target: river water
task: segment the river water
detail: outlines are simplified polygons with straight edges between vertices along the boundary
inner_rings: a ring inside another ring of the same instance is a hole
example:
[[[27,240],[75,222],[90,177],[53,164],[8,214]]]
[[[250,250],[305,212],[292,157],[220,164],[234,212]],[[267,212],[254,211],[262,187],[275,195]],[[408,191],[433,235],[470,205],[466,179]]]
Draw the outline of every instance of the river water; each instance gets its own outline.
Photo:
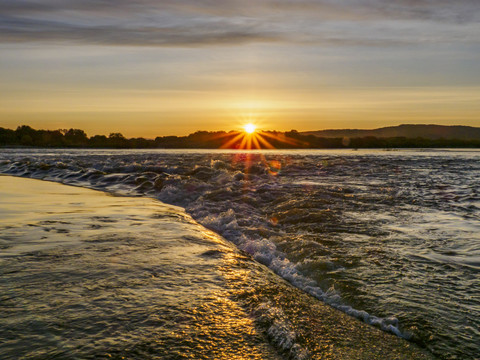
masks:
[[[125,195],[156,198],[165,203],[182,207],[199,223],[222,236],[299,289],[343,312],[426,348],[441,359],[477,359],[480,344],[480,151],[417,150],[395,151],[259,151],[243,152],[210,150],[51,150],[4,149],[0,156],[0,173],[53,181]]]

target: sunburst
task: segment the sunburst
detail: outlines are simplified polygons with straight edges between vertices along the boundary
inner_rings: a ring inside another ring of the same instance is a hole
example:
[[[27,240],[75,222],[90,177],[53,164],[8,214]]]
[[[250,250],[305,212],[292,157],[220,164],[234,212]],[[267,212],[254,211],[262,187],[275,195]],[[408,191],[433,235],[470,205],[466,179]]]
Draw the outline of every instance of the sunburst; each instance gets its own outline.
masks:
[[[251,150],[260,149],[275,149],[275,146],[270,142],[279,142],[288,144],[297,147],[295,146],[303,145],[300,141],[287,137],[282,133],[259,130],[256,125],[252,123],[248,123],[243,126],[243,131],[238,131],[230,132],[221,136],[225,138],[225,141],[220,148],[225,149]]]
[[[245,167],[244,174],[248,180],[251,165],[255,156],[259,156],[259,160],[264,164],[269,174],[275,176],[279,174],[282,166],[281,162],[274,160],[270,161],[266,159],[265,155],[261,153],[257,154],[250,153],[249,150],[275,149],[275,144],[284,143],[296,147],[303,147],[309,144],[286,136],[281,132],[259,130],[254,123],[248,123],[243,126],[243,131],[232,131],[215,135],[213,139],[222,139],[223,144],[219,147],[222,149],[246,150],[247,152],[243,154],[239,153],[237,157],[232,161],[241,161]]]

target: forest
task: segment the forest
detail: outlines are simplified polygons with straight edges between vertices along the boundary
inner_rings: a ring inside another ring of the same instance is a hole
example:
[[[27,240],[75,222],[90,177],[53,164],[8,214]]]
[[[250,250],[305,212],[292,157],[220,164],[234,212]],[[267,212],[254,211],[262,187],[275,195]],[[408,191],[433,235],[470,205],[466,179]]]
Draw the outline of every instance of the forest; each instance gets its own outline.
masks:
[[[27,125],[23,125],[14,130],[0,127],[0,147],[37,147],[60,148],[107,148],[130,149],[176,149],[189,148],[212,149],[222,148],[233,149],[259,148],[294,149],[333,149],[350,148],[354,149],[367,148],[393,149],[398,148],[480,148],[480,140],[472,139],[468,140],[464,139],[440,138],[433,139],[422,137],[376,137],[372,136],[356,137],[319,137],[311,134],[306,135],[293,130],[287,132],[269,131],[259,131],[253,135],[267,141],[258,141],[246,142],[243,137],[250,136],[236,131],[217,131],[213,132],[205,131],[198,131],[187,136],[159,136],[154,139],[136,138],[126,138],[121,133],[113,132],[108,135],[96,135],[89,137],[80,129],[37,130]]]

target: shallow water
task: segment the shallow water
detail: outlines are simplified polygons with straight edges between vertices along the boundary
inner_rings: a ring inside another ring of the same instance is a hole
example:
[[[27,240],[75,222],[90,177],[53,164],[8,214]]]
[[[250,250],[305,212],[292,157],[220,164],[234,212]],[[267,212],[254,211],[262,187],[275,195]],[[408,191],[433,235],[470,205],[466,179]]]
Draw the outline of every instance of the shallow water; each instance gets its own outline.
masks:
[[[290,285],[216,234],[199,225],[178,207],[168,206],[151,199],[108,196],[104,193],[47,182],[0,176],[0,207],[8,216],[0,218],[0,237],[3,241],[0,259],[0,359],[40,358],[219,359],[380,359],[386,354],[393,359],[430,359],[428,355],[406,342],[361,323],[323,304]]]
[[[232,248],[199,226],[180,209],[144,199],[119,198],[88,190],[26,180],[17,182],[0,178],[2,186],[0,205],[11,215],[0,220],[0,233],[4,246],[0,254],[2,295],[0,301],[2,312],[0,357],[4,359],[37,358],[105,358],[125,356],[139,358],[242,358],[273,359],[278,358],[240,306],[229,298],[226,281],[218,269],[224,256],[236,256]],[[28,193],[21,188],[29,187]]]
[[[294,285],[339,309],[372,324],[423,345],[443,359],[473,359],[477,357],[480,341],[480,284],[478,275],[480,270],[480,187],[480,151],[282,151],[245,153],[212,151],[170,151],[6,150],[1,154],[0,171],[7,174],[57,181],[128,195],[155,197],[167,203],[181,206],[200,223],[219,233]]]

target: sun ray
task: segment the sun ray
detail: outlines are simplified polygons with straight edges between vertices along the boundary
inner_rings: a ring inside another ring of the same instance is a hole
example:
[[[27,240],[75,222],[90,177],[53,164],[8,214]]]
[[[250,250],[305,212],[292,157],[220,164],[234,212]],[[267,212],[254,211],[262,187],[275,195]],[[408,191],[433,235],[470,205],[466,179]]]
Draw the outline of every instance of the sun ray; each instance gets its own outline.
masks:
[[[258,140],[268,149],[275,149],[275,147],[263,137],[260,135],[259,137],[258,135]]]
[[[260,137],[256,135],[258,134],[254,134],[254,136],[252,136],[252,140],[255,147],[255,149],[261,149],[261,147],[258,140],[259,138]]]
[[[304,143],[300,141],[294,139],[288,138],[284,135],[278,135],[266,132],[262,132],[261,135],[264,136],[268,137],[272,139],[286,143],[292,145],[296,146],[303,145]]]
[[[233,138],[221,146],[220,148],[225,149],[229,148],[241,139],[245,137],[246,136],[242,133],[239,133]]]
[[[243,134],[239,131],[232,131],[228,132],[215,134],[212,136],[212,139],[219,139],[232,136],[234,134]]]
[[[287,137],[284,133],[270,132],[258,130],[255,124],[251,123],[248,123],[242,127],[245,129],[242,131],[233,131],[226,133],[223,132],[215,135],[215,139],[226,138],[224,143],[219,147],[222,149],[237,149],[241,150],[262,149],[275,149],[275,144],[280,142],[297,147],[305,147],[308,143]]]
[[[247,149],[246,144],[247,146],[247,136],[244,135],[240,144],[239,149]]]

